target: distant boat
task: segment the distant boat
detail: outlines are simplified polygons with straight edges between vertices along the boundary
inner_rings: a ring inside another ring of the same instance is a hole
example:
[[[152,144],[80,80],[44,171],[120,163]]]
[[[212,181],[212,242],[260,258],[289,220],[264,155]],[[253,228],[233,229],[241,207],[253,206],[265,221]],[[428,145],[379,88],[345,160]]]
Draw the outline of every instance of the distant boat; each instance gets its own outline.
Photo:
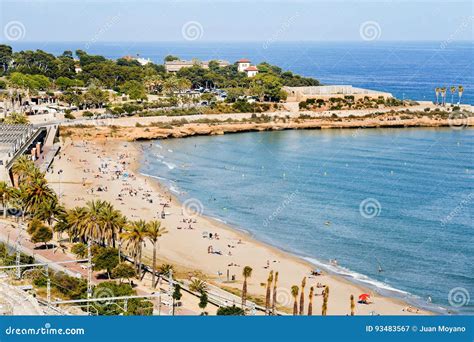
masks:
[[[327,226],[331,225],[331,222],[330,221],[326,221],[324,224]]]

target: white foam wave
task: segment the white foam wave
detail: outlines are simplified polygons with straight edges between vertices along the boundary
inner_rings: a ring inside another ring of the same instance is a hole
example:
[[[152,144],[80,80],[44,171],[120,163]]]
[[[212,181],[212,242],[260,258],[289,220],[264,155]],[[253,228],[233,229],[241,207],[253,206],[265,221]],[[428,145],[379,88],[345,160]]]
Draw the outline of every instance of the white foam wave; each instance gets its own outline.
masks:
[[[345,277],[353,279],[359,283],[363,283],[376,288],[387,291],[399,293],[401,295],[405,295],[409,294],[408,292],[401,290],[395,288],[385,283],[378,281],[367,276],[350,270],[344,267],[340,266],[335,266],[330,264],[324,263],[316,259],[308,257],[304,257],[302,258],[317,266],[318,266],[331,272]]]
[[[180,193],[179,189],[172,185],[170,185],[169,188],[170,191],[177,194],[181,194]]]
[[[167,166],[170,170],[174,170],[172,169],[176,168],[176,165],[172,163],[164,161],[162,161],[163,164]]]
[[[139,173],[142,175],[146,177],[152,178],[164,181],[168,181],[168,179],[163,177],[152,175],[144,173]]]

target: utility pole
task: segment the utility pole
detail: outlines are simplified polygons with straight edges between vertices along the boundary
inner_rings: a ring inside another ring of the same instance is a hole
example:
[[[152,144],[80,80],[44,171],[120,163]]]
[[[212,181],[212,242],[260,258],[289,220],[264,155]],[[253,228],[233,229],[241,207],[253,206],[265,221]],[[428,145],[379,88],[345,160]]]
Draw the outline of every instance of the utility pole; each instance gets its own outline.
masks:
[[[158,316],[162,315],[161,314],[161,300],[162,302],[161,293],[161,277],[159,274],[158,283],[158,312]]]
[[[170,306],[169,315],[173,315],[174,310],[174,303],[173,294],[174,290],[173,277],[173,272],[170,268],[169,273],[169,281],[168,294],[170,302]]]
[[[91,241],[89,237],[87,244],[88,261],[88,265],[87,270],[88,268],[87,287],[87,299],[91,299],[92,295],[92,262],[91,245]],[[90,312],[90,303],[88,300],[87,305],[87,313],[89,316]]]
[[[22,230],[23,228],[21,223],[19,226],[19,229],[20,227],[19,234],[17,239],[16,248],[16,277],[18,280],[21,279],[21,266],[20,268],[21,260],[21,255],[20,251],[21,243],[21,238]]]
[[[250,306],[251,310],[250,308],[250,314],[253,316],[257,315],[256,314],[256,308],[255,303],[252,302]]]
[[[46,264],[45,268],[47,279],[47,303],[48,307],[50,307],[51,299],[51,282],[49,274],[49,266],[47,265]]]
[[[59,196],[59,201],[60,205],[62,203],[61,201],[62,197],[61,188],[61,175],[63,172],[63,171],[61,168],[58,172],[59,184],[58,194]]]
[[[5,220],[6,217],[7,210],[6,197],[6,192],[4,192],[2,196],[3,196],[2,201],[3,199],[3,216]]]

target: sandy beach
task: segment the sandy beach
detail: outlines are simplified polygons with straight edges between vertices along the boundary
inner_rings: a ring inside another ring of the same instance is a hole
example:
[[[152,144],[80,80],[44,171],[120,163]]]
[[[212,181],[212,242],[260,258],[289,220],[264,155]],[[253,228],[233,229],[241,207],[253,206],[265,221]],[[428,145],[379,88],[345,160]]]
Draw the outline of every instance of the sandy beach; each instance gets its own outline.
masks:
[[[88,200],[97,199],[109,201],[131,220],[143,219],[147,220],[160,219],[163,208],[166,216],[162,221],[169,232],[162,238],[158,255],[161,263],[172,263],[182,276],[194,274],[198,271],[202,272],[210,283],[227,288],[242,289],[242,268],[249,265],[254,269],[249,282],[249,292],[251,296],[264,297],[266,280],[270,270],[279,272],[278,302],[283,307],[290,308],[294,302],[290,292],[291,285],[300,285],[303,277],[307,277],[305,305],[307,307],[310,286],[315,286],[314,313],[320,315],[322,302],[322,284],[330,287],[328,307],[328,315],[348,315],[350,311],[350,296],[357,298],[359,294],[367,292],[371,294],[373,303],[369,305],[356,303],[356,315],[380,314],[385,315],[428,314],[428,312],[411,308],[407,313],[408,304],[396,299],[383,297],[373,291],[354,284],[341,277],[324,273],[319,276],[311,276],[311,271],[317,267],[301,259],[255,240],[250,236],[210,218],[193,214],[191,207],[199,209],[199,204],[187,203],[186,208],[154,179],[140,174],[138,170],[142,155],[141,148],[146,148],[146,143],[141,145],[117,139],[97,138],[85,141],[69,137],[64,140],[60,153],[55,159],[52,170],[47,175],[50,184],[60,196],[61,202],[69,208],[84,205]],[[147,243],[144,250],[145,261],[150,265],[152,245]],[[58,175],[58,170],[64,171]]]

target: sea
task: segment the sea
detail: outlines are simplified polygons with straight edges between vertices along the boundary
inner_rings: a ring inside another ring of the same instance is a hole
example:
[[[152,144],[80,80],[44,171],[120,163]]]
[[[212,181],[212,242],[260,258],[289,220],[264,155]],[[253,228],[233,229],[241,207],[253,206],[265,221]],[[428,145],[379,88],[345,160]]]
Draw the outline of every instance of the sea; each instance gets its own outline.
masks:
[[[258,239],[301,257],[321,268],[368,287],[381,294],[403,299],[412,304],[443,314],[474,314],[474,157],[474,130],[464,128],[310,130],[252,133],[156,141],[144,151],[141,172],[166,184],[180,199],[200,203],[204,213],[246,232]],[[304,76],[317,78],[323,84],[345,84],[388,92],[402,99],[435,101],[435,87],[464,86],[461,103],[474,104],[474,42],[372,42],[212,42],[121,43],[83,42],[14,42],[14,50],[41,49],[55,54],[78,49],[112,58],[135,54],[160,64],[169,53],[185,59],[224,59],[232,62],[244,57],[255,63],[265,61]],[[459,96],[448,91],[446,102],[459,102]]]
[[[474,220],[474,129],[393,129],[301,130],[207,136],[155,141],[151,146],[145,144],[141,172],[166,184],[173,193],[194,209],[244,231],[262,241],[301,257],[321,268],[368,287],[381,294],[403,299],[414,305],[444,314],[453,313],[474,314]]]
[[[389,92],[401,99],[409,99],[423,101],[435,101],[435,87],[446,87],[448,91],[446,101],[457,103],[459,100],[457,92],[451,96],[449,87],[463,85],[464,91],[460,103],[474,104],[474,42],[470,41],[448,41],[410,42],[392,42],[382,41],[360,42],[235,42],[103,42],[96,41],[80,42],[10,42],[15,51],[28,49],[33,50],[40,49],[58,55],[64,51],[81,49],[90,54],[98,54],[114,59],[129,55],[143,57],[157,63],[163,63],[164,56],[172,54],[186,60],[196,58],[202,60],[221,59],[233,62],[241,58],[247,58],[256,64],[265,61],[304,76],[317,78],[323,85],[343,84]]]

